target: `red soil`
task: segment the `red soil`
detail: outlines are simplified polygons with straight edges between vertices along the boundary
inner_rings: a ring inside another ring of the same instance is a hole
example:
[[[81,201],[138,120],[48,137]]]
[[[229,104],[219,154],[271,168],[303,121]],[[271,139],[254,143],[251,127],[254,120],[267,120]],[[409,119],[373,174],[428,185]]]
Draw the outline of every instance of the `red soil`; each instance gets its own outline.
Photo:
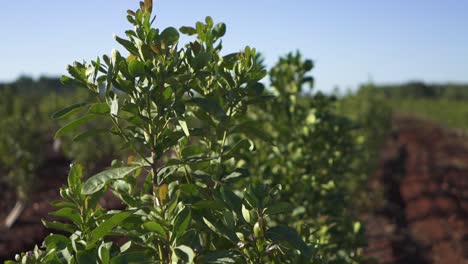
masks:
[[[384,197],[385,203],[373,213],[364,217],[367,227],[369,248],[365,251],[367,255],[373,256],[382,263],[438,263],[451,264],[468,263],[468,136],[445,129],[430,122],[409,117],[399,116],[394,118],[393,125],[395,133],[384,149],[379,169],[370,181],[370,185],[374,192],[381,192]]]

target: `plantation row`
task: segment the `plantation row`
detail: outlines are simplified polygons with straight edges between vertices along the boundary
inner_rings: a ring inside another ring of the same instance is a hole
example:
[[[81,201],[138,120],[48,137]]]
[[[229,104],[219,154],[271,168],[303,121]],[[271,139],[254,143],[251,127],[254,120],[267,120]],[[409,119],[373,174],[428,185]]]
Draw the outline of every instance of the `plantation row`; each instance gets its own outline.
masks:
[[[57,210],[51,214],[64,220],[44,223],[53,233],[31,252],[18,254],[16,259],[6,263],[342,263],[358,263],[362,261],[362,248],[365,244],[363,227],[356,217],[358,211],[372,203],[362,190],[377,155],[378,146],[388,129],[389,112],[379,98],[349,99],[348,104],[358,104],[349,117],[338,113],[347,107],[332,97],[310,92],[313,80],[310,74],[314,64],[297,53],[283,56],[268,72],[255,49],[248,47],[237,53],[222,55],[221,39],[227,28],[223,23],[215,24],[210,17],[192,27],[153,29],[152,2],[145,1],[136,12],[129,9],[127,19],[135,28],[126,32],[126,38],[115,37],[125,49],[126,57],[117,51],[88,63],[75,63],[67,68],[69,75],[62,78],[63,84],[81,88],[75,92],[79,101],[68,102],[69,94],[59,94],[43,97],[37,109],[33,109],[10,89],[0,91],[9,94],[1,105],[10,129],[0,131],[0,154],[14,149],[16,154],[0,160],[0,170],[8,173],[7,183],[16,188],[26,200],[32,176],[46,154],[39,151],[41,144],[49,140],[53,129],[64,153],[76,161],[70,168],[66,185],[59,191],[63,199],[53,203]],[[92,176],[85,174],[83,166],[111,157],[116,158],[111,167]],[[99,206],[99,199],[110,190],[123,204],[122,210],[110,210]],[[180,33],[192,37],[188,44],[179,44]],[[70,105],[52,115],[55,121],[49,121],[50,108],[64,107]],[[272,86],[266,89],[260,81],[267,76]],[[82,94],[86,87],[92,96]]]
[[[0,134],[0,186],[16,190],[20,200],[28,200],[30,193],[35,191],[34,185],[40,184],[35,177],[38,169],[48,166],[54,166],[54,164],[46,164],[56,157],[60,157],[86,164],[87,169],[93,171],[103,163],[109,163],[109,157],[115,157],[119,148],[118,141],[111,137],[103,135],[94,135],[82,140],[83,144],[72,144],[74,137],[68,136],[54,141],[54,134],[61,124],[65,124],[67,120],[53,120],[51,116],[53,112],[74,102],[73,100],[84,101],[91,97],[84,91],[71,89],[66,92],[62,90],[62,85],[55,83],[55,79],[42,79],[37,82],[23,78],[14,83],[0,88],[0,114],[2,118],[0,122],[1,129]],[[100,129],[105,128],[106,124],[94,122],[86,125],[86,127]],[[40,87],[44,82],[48,87]],[[99,144],[99,148],[94,148],[95,144]]]
[[[386,104],[386,107],[380,107],[376,110],[381,113],[390,109],[395,113],[414,116],[431,120],[448,127],[465,131],[468,127],[468,108],[466,102],[468,95],[468,86],[460,84],[426,84],[414,82],[400,85],[362,85],[357,93],[343,96],[339,103],[340,107],[340,111],[348,116],[356,117],[358,114],[355,110],[366,104],[366,98],[375,98]]]
[[[463,101],[468,99],[468,85],[464,84],[451,83],[441,84],[427,84],[419,82],[408,82],[410,83],[395,85],[379,85],[378,87],[380,92],[383,93],[386,98],[393,99],[441,99],[457,101]]]

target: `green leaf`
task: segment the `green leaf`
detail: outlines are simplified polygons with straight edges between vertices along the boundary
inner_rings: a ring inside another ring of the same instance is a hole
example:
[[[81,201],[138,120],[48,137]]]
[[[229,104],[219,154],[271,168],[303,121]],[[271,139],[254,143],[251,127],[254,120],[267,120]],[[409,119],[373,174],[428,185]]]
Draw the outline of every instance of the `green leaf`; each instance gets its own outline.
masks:
[[[237,52],[235,53],[231,53],[224,56],[223,57],[223,61],[227,68],[231,69],[236,63],[238,61],[240,54],[241,53]]]
[[[65,134],[66,134],[70,133],[74,131],[80,126],[90,120],[97,116],[93,114],[88,114],[67,124],[58,130],[55,135],[55,138],[58,138]]]
[[[183,120],[179,119],[178,121],[183,131],[186,136],[190,136],[190,134],[185,120]]]
[[[81,217],[78,211],[75,210],[70,208],[63,208],[56,211],[49,213],[51,215],[65,218],[72,221],[74,223],[78,225],[82,223]]]
[[[86,87],[86,83],[83,82],[75,79],[68,76],[63,75],[60,79],[61,83],[66,86],[77,87]]]
[[[173,91],[171,87],[166,87],[163,92],[163,98],[166,100],[172,99],[171,98],[173,94]],[[177,80],[174,84],[178,84]]]
[[[209,228],[214,232],[217,234],[222,236],[223,235],[221,231],[219,229],[217,225],[212,221],[211,221],[208,219],[204,217],[203,218],[204,223],[209,227],[207,228]]]
[[[294,206],[289,203],[285,202],[277,202],[267,207],[266,214],[271,215],[282,213],[284,213],[292,211],[293,207]]]
[[[145,73],[145,64],[140,61],[136,59],[135,59],[131,61],[130,62],[128,65],[128,70],[130,74],[132,77],[136,77],[143,76]]]
[[[185,147],[181,152],[183,158],[186,158],[202,154],[204,153],[204,151],[202,147],[194,145],[190,145],[190,146]]]
[[[313,61],[311,60],[305,60],[303,66],[304,71],[310,71],[314,66]]]
[[[176,254],[179,259],[183,260],[183,263],[194,263],[195,255],[195,253],[192,248],[189,247],[185,245],[179,245],[181,246],[177,246],[174,250]]]
[[[196,22],[196,30],[198,35],[201,35],[199,36],[205,35],[204,32],[204,31],[206,27],[202,22]]]
[[[51,221],[46,221],[42,220],[43,225],[47,228],[54,229],[71,233],[75,232],[75,226],[70,224],[66,224],[59,222],[55,221],[49,222]]]
[[[261,82],[257,82],[247,87],[249,95],[255,96],[259,96],[262,95],[265,89],[265,88],[264,84],[260,83]]]
[[[242,261],[242,257],[239,253],[232,251],[225,250],[223,251],[218,251],[204,255],[200,258],[200,263],[215,264],[227,264],[240,263],[244,263],[246,262]]]
[[[112,244],[112,242],[104,242],[99,246],[98,250],[98,254],[99,258],[100,259],[102,264],[108,264],[110,261],[110,251]]]
[[[361,228],[361,223],[359,221],[355,221],[357,222],[354,222],[353,227],[353,231],[355,234],[359,233],[359,232]]]
[[[73,105],[72,105],[65,108],[56,112],[52,115],[52,119],[56,119],[68,117],[74,113],[81,111],[84,107],[88,105],[88,103],[78,103]]]
[[[102,115],[110,113],[110,108],[108,104],[106,103],[96,103],[91,105],[87,113],[96,114]]]
[[[235,170],[230,173],[226,176],[224,176],[222,180],[225,182],[234,180],[240,178],[244,178],[250,176],[250,172],[246,169],[242,168],[236,168]]]
[[[231,190],[223,186],[221,189],[221,196],[224,203],[226,203],[227,207],[233,210],[239,215],[241,214],[242,202],[241,198],[238,196]]]
[[[186,195],[192,196],[196,196],[200,194],[199,193],[198,186],[195,184],[180,184],[179,187],[179,191],[185,194]]]
[[[235,144],[224,153],[224,158],[227,159],[237,156],[239,152],[243,149],[247,149],[251,151],[254,149],[254,146],[252,141],[247,139],[242,139]]]
[[[174,221],[174,225],[173,232],[175,234],[175,238],[177,238],[184,234],[184,233],[188,228],[191,222],[191,211],[186,207],[180,211],[176,217]]]
[[[236,245],[239,241],[239,239],[236,235],[234,231],[229,229],[221,223],[217,221],[211,217],[207,215],[203,219],[204,222],[212,231],[220,236],[224,237],[231,241],[232,243]]]
[[[159,234],[161,237],[166,238],[166,231],[163,227],[162,225],[155,221],[149,221],[151,222],[147,222],[142,225],[143,229],[145,229],[145,230]]]
[[[250,210],[245,207],[246,206],[242,204],[242,215],[244,219],[247,223],[251,223],[251,225],[254,221],[252,217],[251,218],[251,214]]]
[[[100,134],[109,133],[109,129],[92,129],[94,130],[89,130],[84,132],[77,135],[73,138],[73,142],[75,142],[83,140]]]
[[[178,246],[181,245],[189,245],[194,246],[199,244],[199,233],[194,229],[189,229],[180,237],[175,241],[174,245]]]
[[[186,26],[183,26],[179,28],[179,31],[184,34],[191,36],[191,35],[195,35],[197,32],[195,28]]]
[[[147,262],[144,262],[148,260],[148,256],[146,256],[145,252],[129,252],[114,257],[112,258],[110,263],[113,264],[120,264],[139,263],[145,263]]]
[[[223,23],[220,23],[216,24],[213,30],[213,33],[216,38],[219,38],[225,35],[226,31],[226,25]]]
[[[55,207],[63,207],[72,208],[76,208],[76,205],[74,203],[61,201],[55,201],[51,202],[51,205]]]
[[[93,251],[94,250],[84,250],[82,251],[78,251],[76,256],[77,262],[77,264],[85,264],[94,263],[98,263],[98,261]]]
[[[209,28],[210,27],[214,24],[212,23],[214,23],[212,18],[210,16],[206,16],[205,19],[205,21]]]
[[[83,64],[79,63],[75,61],[73,64],[73,67],[72,65],[68,65],[67,68],[67,72],[79,82],[83,85],[86,86],[87,80],[86,74],[86,70]],[[67,81],[66,77],[62,79]]]
[[[302,239],[296,231],[296,230],[290,227],[286,226],[275,226],[267,230],[265,234],[266,238],[271,240],[277,243],[282,243],[286,242],[291,246],[300,251],[302,255],[310,256],[310,250],[307,245]]]
[[[138,55],[138,50],[135,45],[131,42],[125,39],[123,39],[115,35],[114,37],[118,43],[125,47],[130,53],[136,56]]]
[[[122,167],[110,169],[99,173],[91,177],[85,182],[81,191],[82,195],[90,195],[102,189],[109,181],[123,178],[130,173],[141,167],[142,166],[130,166],[128,167]]]
[[[119,91],[119,92],[129,94],[134,90],[135,86],[131,75],[128,71],[128,67],[126,63],[127,62],[121,61],[120,66],[122,74],[126,73],[125,74],[125,78],[129,78],[128,79],[124,79],[118,78],[113,80],[112,83],[115,86],[113,87]]]
[[[244,194],[244,199],[248,204],[250,207],[255,208],[263,208],[263,206],[264,198],[268,197],[268,187],[265,185],[256,185],[252,186],[249,186],[245,189]]]
[[[196,97],[198,98],[193,98],[187,102],[192,103],[203,109],[203,110],[212,114],[216,117],[222,117],[226,116],[224,111],[218,103],[214,100],[206,98]]]
[[[83,175],[83,167],[79,164],[72,164],[68,175],[67,180],[69,188],[75,191],[79,189],[80,189],[82,184],[81,179]]]
[[[163,180],[168,177],[172,175],[177,172],[180,167],[180,165],[169,165],[171,166],[167,166],[160,169],[157,174],[157,178]]]
[[[44,239],[44,243],[48,249],[55,249],[60,250],[66,248],[70,242],[70,239],[67,237],[63,235],[55,234],[51,234]]]
[[[95,244],[97,242],[104,237],[109,234],[112,229],[117,226],[124,220],[130,216],[133,212],[131,211],[124,211],[112,215],[109,219],[106,220],[93,230],[91,232],[91,238],[87,246],[91,249]]]
[[[193,61],[192,65],[196,70],[200,70],[201,69],[209,63],[213,55],[207,52],[201,52],[197,54]]]
[[[223,204],[215,200],[202,200],[193,204],[192,207],[199,210],[202,209],[207,209],[220,210],[220,211],[224,209]]]
[[[263,124],[258,121],[246,121],[244,122],[232,127],[230,130],[231,133],[239,133],[244,134],[250,138],[256,138],[268,143],[273,144],[273,138],[267,133],[263,130],[262,125]]]
[[[167,45],[173,45],[178,41],[180,36],[179,35],[178,30],[173,27],[168,27],[161,32],[161,38],[165,40]]]

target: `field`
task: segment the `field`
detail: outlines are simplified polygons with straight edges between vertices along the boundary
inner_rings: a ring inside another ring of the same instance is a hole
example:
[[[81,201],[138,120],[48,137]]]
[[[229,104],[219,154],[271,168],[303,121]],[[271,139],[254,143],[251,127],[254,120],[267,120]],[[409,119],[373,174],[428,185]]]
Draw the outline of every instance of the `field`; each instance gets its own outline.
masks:
[[[442,99],[390,99],[388,102],[395,111],[412,115],[434,121],[449,128],[458,129],[465,131],[468,129],[468,105],[466,101],[440,98]]]

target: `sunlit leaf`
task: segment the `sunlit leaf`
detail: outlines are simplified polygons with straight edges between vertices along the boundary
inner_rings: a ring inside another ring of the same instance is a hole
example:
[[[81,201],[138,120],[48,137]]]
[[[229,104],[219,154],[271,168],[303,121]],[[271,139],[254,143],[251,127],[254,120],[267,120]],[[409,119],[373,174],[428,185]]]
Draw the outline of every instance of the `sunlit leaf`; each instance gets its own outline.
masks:
[[[82,195],[90,195],[98,191],[104,187],[108,182],[112,180],[121,179],[130,173],[136,170],[142,166],[130,166],[128,167],[121,167],[107,170],[99,173],[91,177],[85,182],[81,191]]]
[[[96,117],[96,115],[92,114],[88,114],[67,124],[58,130],[55,135],[55,138],[58,138],[65,134],[67,134],[73,132],[79,127],[90,120]]]
[[[89,245],[93,245],[101,239],[107,235],[108,235],[111,230],[118,225],[132,214],[134,212],[128,211],[124,211],[112,215],[110,218],[99,224],[96,228],[91,231],[91,238],[89,242]]]
[[[65,118],[75,113],[80,111],[88,105],[88,103],[79,103],[72,105],[54,113],[52,116],[53,119]]]

